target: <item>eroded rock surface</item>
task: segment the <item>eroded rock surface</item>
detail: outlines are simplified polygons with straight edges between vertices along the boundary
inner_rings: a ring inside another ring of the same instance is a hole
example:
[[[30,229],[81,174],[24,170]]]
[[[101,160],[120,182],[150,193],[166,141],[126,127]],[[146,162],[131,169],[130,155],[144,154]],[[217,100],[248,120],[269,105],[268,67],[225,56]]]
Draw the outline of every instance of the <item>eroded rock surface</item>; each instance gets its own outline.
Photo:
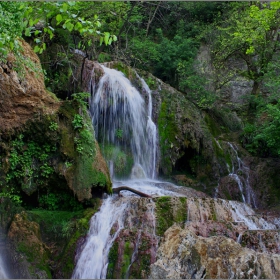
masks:
[[[233,278],[244,279],[261,278],[278,279],[280,276],[280,255],[263,253],[259,253],[247,248],[244,248],[233,240],[223,236],[218,236],[206,238],[198,236],[188,229],[183,229],[176,225],[174,225],[165,232],[164,239],[159,248],[157,254],[157,261],[151,265],[151,278],[158,279],[187,279],[200,278],[223,279]]]

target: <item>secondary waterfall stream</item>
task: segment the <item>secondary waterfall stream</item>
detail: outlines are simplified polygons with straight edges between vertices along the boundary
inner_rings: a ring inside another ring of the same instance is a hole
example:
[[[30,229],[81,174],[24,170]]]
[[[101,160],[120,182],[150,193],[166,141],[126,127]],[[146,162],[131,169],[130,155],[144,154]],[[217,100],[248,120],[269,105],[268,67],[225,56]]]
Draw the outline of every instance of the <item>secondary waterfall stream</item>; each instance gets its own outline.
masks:
[[[127,180],[116,178],[114,170],[118,167],[112,158],[106,158],[113,178],[113,188],[125,185],[155,197],[168,195],[174,197],[187,197],[185,188],[155,180],[156,174],[156,163],[157,129],[152,119],[152,101],[151,92],[144,80],[140,78],[142,85],[149,97],[147,105],[139,92],[121,72],[102,66],[104,73],[99,82],[98,87],[92,94],[90,111],[92,116],[92,121],[95,129],[96,137],[103,148],[109,145],[115,146],[127,153],[131,153],[133,158],[133,165],[130,171],[131,178]],[[109,265],[108,255],[111,247],[121,233],[125,235],[133,223],[137,225],[137,218],[130,218],[131,212],[136,212],[141,202],[138,196],[123,190],[121,198],[114,195],[105,199],[99,211],[91,218],[89,231],[85,242],[81,247],[76,257],[77,262],[72,277],[76,279],[90,279],[107,278]],[[145,206],[142,215],[146,217],[144,222],[140,222],[137,233],[134,239],[134,247],[127,268],[123,273],[123,278],[129,278],[131,266],[137,258],[141,236],[145,234],[152,240],[153,252],[152,257],[155,261],[155,254],[158,243],[158,238],[156,234],[155,203],[152,198],[145,198]],[[276,227],[262,219],[255,218],[253,209],[242,203],[234,201],[230,202],[217,199],[214,203],[218,209],[226,208],[228,212],[227,216],[234,221],[244,223],[249,230],[266,229],[275,229]],[[187,202],[186,212],[187,216],[186,223],[198,220],[202,223],[207,222],[210,216],[205,211],[205,201],[189,198]],[[232,145],[232,150],[236,154],[238,162],[238,170],[242,167],[246,168],[237,155],[236,149]],[[233,166],[232,177],[238,176]],[[245,201],[245,195],[240,184],[240,190]],[[238,242],[243,234],[239,233]],[[247,194],[248,199],[253,197]]]
[[[4,258],[6,250],[5,251],[6,240],[5,240],[3,232],[0,229],[0,279],[9,279],[9,274],[7,270],[7,267],[4,260],[5,260]]]

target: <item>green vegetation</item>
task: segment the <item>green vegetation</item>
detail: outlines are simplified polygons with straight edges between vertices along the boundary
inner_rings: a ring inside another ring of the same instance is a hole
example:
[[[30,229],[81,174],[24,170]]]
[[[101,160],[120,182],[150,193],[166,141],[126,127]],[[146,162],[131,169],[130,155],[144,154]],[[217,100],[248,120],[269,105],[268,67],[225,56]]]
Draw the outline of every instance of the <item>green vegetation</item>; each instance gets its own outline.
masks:
[[[165,102],[162,102],[158,121],[158,126],[160,142],[160,147],[163,155],[165,155],[169,152],[168,151],[173,144],[174,143],[177,132],[177,127],[175,123],[175,116],[174,112],[171,112],[170,109]],[[162,164],[168,168],[168,173],[171,173],[172,169],[172,165],[169,158],[166,156],[163,158],[163,162]]]
[[[164,196],[156,199],[156,218],[157,216],[156,229],[157,235],[162,236],[167,229],[173,225],[173,223],[177,223],[182,226],[183,226],[185,222],[187,219],[186,198],[180,198],[178,201],[178,205],[174,206],[175,201],[172,201],[172,197]]]

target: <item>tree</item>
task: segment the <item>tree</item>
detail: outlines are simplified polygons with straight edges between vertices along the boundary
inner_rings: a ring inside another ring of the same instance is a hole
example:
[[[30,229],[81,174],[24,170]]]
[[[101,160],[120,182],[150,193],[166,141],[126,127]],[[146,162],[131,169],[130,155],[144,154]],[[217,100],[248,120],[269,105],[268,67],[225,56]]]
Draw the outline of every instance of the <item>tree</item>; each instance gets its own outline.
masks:
[[[264,76],[268,69],[268,63],[272,60],[273,56],[279,49],[279,36],[280,19],[279,15],[280,11],[280,2],[262,3],[248,5],[243,3],[239,4],[231,11],[230,18],[226,20],[223,26],[219,28],[218,38],[214,49],[215,63],[218,68],[224,67],[224,64],[231,58],[240,58],[247,64],[247,70],[235,69],[235,73],[242,75],[253,81],[252,94],[257,94],[258,92]]]

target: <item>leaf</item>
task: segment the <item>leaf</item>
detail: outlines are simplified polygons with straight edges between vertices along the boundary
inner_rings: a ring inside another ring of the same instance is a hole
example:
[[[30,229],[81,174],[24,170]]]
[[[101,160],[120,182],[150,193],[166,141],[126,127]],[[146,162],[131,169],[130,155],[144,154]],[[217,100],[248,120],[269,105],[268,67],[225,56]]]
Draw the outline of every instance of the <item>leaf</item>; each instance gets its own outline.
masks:
[[[34,52],[37,53],[40,51],[40,47],[36,45],[34,49]]]
[[[59,13],[56,17],[57,24],[59,24],[62,20],[62,15],[60,14]]]
[[[102,38],[104,37],[100,37],[100,45],[102,45],[104,39]]]
[[[64,2],[62,6],[63,11],[66,12],[68,8],[68,5]]]
[[[74,26],[75,25],[70,22],[69,22],[67,23],[66,24],[66,28],[71,32],[73,30]]]
[[[29,37],[30,35],[31,37],[30,29],[28,28],[26,29],[25,30],[25,36]]]
[[[104,32],[104,41],[105,45],[108,45],[108,41],[110,36],[110,33],[106,32]]]
[[[75,25],[74,30],[78,30],[77,31],[81,30],[83,26],[82,25],[80,22],[77,22]]]
[[[113,41],[117,41],[117,36],[115,35],[111,36],[113,37]]]
[[[108,45],[111,45],[112,41],[112,37],[110,37],[108,43]]]

